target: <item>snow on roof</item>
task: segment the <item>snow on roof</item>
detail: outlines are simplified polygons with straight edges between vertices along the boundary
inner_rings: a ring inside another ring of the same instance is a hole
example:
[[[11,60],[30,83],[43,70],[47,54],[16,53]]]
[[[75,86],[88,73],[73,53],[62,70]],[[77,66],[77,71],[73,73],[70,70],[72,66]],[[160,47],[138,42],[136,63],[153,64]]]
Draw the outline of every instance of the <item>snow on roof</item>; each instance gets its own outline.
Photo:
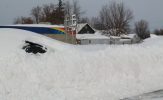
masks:
[[[5,25],[8,26],[17,26],[30,27],[53,27],[64,28],[64,26],[62,25],[53,25],[41,24],[16,24],[14,25]]]
[[[120,37],[118,36],[110,36],[110,38],[115,39],[120,39]]]
[[[128,34],[126,35],[124,34],[119,37],[124,38],[131,38],[129,39],[133,38],[136,34]]]
[[[76,38],[79,39],[109,39],[109,37],[103,35],[97,34],[76,34]]]
[[[88,24],[86,23],[80,23],[82,24],[77,24],[77,33],[86,25]]]

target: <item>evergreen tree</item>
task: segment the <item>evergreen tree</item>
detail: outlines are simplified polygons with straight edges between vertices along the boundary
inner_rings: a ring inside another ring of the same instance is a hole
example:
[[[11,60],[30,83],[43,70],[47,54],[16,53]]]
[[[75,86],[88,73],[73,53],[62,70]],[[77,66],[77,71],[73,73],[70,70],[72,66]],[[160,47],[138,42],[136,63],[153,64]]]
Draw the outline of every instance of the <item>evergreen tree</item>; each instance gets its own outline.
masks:
[[[54,18],[55,16],[55,20],[54,24],[63,24],[64,22],[64,5],[62,0],[59,0],[58,3],[57,7],[56,8],[55,15]]]

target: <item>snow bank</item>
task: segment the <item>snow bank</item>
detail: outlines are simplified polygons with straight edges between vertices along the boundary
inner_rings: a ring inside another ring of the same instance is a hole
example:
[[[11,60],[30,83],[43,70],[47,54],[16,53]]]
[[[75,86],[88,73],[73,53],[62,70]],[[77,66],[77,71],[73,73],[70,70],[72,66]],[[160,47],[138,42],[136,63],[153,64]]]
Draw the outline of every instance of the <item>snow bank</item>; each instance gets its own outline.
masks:
[[[17,24],[13,25],[6,25],[9,26],[20,26],[24,27],[22,26],[27,27],[49,27],[47,28],[52,27],[64,28],[64,26],[62,25],[53,25],[41,24]]]
[[[152,46],[158,46],[156,47],[160,46],[160,49],[163,45],[163,39],[162,41],[163,37],[163,36],[161,36],[151,35],[151,38],[149,38],[145,40],[144,41],[142,44],[142,46],[147,46],[151,47]]]
[[[163,37],[158,37],[147,40],[144,43],[135,45],[112,46],[104,45],[80,46],[74,46],[62,43],[34,33],[12,29],[0,29],[0,43],[1,47],[0,58],[0,100],[64,100],[119,100],[117,99],[128,97],[155,90],[159,89],[163,89],[163,66],[163,45],[161,45],[161,40],[163,44]],[[45,45],[48,49],[48,53],[41,55],[34,55],[25,53],[21,48],[24,40],[29,40]],[[150,46],[151,44],[155,44],[155,46]]]

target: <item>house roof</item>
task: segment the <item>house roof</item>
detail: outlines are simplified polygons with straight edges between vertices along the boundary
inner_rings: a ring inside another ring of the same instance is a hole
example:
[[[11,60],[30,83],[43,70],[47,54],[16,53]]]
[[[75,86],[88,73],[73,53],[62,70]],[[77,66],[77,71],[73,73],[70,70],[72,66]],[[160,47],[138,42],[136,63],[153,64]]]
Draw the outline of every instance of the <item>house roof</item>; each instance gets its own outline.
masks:
[[[89,25],[92,29],[92,30],[96,31],[87,23],[79,23],[81,24],[77,24],[77,33],[81,31],[86,25]]]

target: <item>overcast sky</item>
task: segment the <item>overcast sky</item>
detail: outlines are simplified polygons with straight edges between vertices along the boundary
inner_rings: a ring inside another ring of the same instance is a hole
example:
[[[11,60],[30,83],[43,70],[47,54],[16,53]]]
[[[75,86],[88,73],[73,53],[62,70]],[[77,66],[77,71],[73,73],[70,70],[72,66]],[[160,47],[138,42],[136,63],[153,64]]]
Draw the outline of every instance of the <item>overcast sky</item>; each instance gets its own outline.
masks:
[[[163,28],[163,0],[113,0],[119,2],[124,2],[129,8],[133,10],[135,18],[134,17],[134,21],[136,21],[140,19],[144,19],[148,21],[149,21],[151,29],[159,28]],[[15,17],[16,18],[18,16],[29,16],[31,8],[37,5],[39,5],[56,2],[59,0],[0,0],[0,25],[5,25],[12,24]],[[108,4],[110,0],[79,0],[81,6],[84,11],[86,11],[85,17],[86,16],[97,16],[100,9],[102,5]]]

